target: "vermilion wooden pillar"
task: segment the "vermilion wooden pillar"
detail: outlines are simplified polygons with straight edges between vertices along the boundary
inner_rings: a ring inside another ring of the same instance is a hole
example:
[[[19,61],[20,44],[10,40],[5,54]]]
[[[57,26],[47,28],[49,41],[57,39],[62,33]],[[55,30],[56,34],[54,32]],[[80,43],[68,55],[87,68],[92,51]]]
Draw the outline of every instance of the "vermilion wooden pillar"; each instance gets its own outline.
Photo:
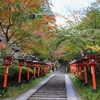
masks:
[[[43,71],[43,75],[45,75],[45,67],[43,63],[42,67],[43,65],[42,73]]]
[[[27,74],[27,82],[29,82],[30,78],[30,68],[32,65],[32,60],[26,60],[28,69]]]
[[[88,86],[88,81],[87,70],[87,66],[84,66],[84,70],[85,82],[85,86]]]
[[[33,76],[35,80],[37,74],[38,62],[35,62],[34,60],[33,65]]]
[[[21,87],[21,83],[22,71],[22,66],[24,66],[25,58],[21,57],[23,58],[17,58],[17,59],[19,62],[19,67],[21,68],[19,68],[18,81],[18,87]]]
[[[30,66],[28,66],[27,78],[27,81],[31,80],[30,79]]]
[[[44,65],[44,74],[46,74],[46,67]]]
[[[40,77],[40,64],[38,67],[38,77]]]
[[[43,74],[43,62],[41,62],[40,65],[40,75],[42,78]]]
[[[7,88],[7,84],[8,76],[9,66],[13,65],[12,64],[12,58],[13,60],[12,56],[6,56],[8,57],[4,58],[4,62],[3,63],[6,67],[5,66],[4,79],[3,88],[4,92],[5,92]]]
[[[41,64],[40,68],[41,66],[40,71],[40,75],[43,76],[43,63],[41,63]]]
[[[36,66],[34,66],[34,71],[33,69],[34,73],[33,71],[34,80],[36,77]]]
[[[82,66],[80,66],[80,80],[83,81],[82,76]]]
[[[93,87],[93,91],[97,92],[95,91],[97,91],[96,83],[95,70],[95,66],[93,64],[91,67],[92,75]]]
[[[45,67],[46,73],[45,73],[46,75],[48,70],[46,64]]]
[[[79,77],[79,66],[76,66],[77,77]]]
[[[4,81],[3,88],[6,88],[7,87],[7,83],[8,73],[8,65],[6,65],[4,76]]]
[[[18,86],[21,86],[21,82],[22,70],[22,66],[20,66],[19,70],[18,81]]]

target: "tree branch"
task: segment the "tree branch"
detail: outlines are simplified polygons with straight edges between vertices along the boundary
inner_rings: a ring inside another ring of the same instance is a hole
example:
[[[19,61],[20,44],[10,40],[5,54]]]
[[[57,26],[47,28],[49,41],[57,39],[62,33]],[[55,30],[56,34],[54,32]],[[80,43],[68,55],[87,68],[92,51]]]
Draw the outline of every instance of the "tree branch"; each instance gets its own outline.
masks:
[[[2,29],[3,34],[6,34],[3,27],[2,23],[0,23],[1,31]]]
[[[8,43],[9,41],[8,32],[10,28],[13,24],[9,24],[7,27],[5,34],[6,38],[6,42]]]
[[[26,9],[31,2],[33,0],[30,0],[26,6],[25,5],[24,10]]]

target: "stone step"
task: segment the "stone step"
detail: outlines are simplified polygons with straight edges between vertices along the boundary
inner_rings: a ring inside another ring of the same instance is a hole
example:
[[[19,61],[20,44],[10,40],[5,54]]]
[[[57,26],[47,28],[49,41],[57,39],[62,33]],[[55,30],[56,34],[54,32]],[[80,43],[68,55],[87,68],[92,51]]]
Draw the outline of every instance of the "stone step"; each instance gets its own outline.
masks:
[[[52,98],[66,98],[66,95],[57,95],[53,94],[55,95],[32,95],[32,97],[39,97]]]
[[[63,92],[63,93],[67,91],[63,90],[61,91],[59,90],[55,90],[57,91],[51,90],[47,91],[49,90],[40,90],[36,92],[38,93],[42,92],[44,93],[48,92],[46,93],[59,93]]]
[[[44,90],[45,91],[45,90],[48,90],[48,93],[49,91],[54,91],[54,90],[57,90],[57,91],[65,91],[65,89],[61,89],[61,88],[47,88],[47,89],[42,89],[37,91],[38,91]],[[48,90],[49,89],[49,90]]]
[[[48,93],[44,92],[39,92],[37,93],[37,92],[32,95],[38,95],[36,94],[41,95],[53,95],[51,94],[55,95],[53,94],[58,95],[65,94],[66,96],[66,92],[46,92]]]
[[[56,75],[54,76],[43,86],[31,96],[28,100],[67,100],[66,91],[65,84],[64,75]]]
[[[37,98],[31,97],[27,100],[68,100],[65,98]]]

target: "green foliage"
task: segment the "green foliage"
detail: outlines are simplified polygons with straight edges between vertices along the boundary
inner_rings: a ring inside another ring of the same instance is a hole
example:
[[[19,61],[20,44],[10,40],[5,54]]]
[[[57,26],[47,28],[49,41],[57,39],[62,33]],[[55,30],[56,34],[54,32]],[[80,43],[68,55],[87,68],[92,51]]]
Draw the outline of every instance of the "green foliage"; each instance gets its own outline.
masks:
[[[3,37],[3,41],[6,45],[6,49],[8,50],[3,51],[5,50],[0,51],[3,55],[4,52],[5,54],[9,52],[9,54],[13,54],[11,46],[14,44],[18,44],[17,45],[22,47],[23,43],[24,45],[24,40],[29,41],[29,38],[32,37],[33,37],[35,38],[37,37],[34,37],[33,33],[34,30],[38,30],[33,27],[37,28],[36,23],[32,20],[30,20],[30,13],[34,14],[34,13],[42,11],[42,7],[41,9],[42,4],[41,4],[40,0],[33,0],[29,1],[31,0],[26,1],[28,0],[22,1],[19,0],[15,1],[17,0],[11,1],[5,1],[1,0],[0,3],[0,13],[1,11],[0,19],[1,35]],[[40,16],[36,16],[38,17],[37,20],[41,19],[40,18]],[[31,40],[30,43],[33,43]],[[42,16],[41,18],[43,19]],[[4,24],[2,23],[5,22]],[[20,49],[22,49],[21,47]],[[5,30],[7,31],[4,31]]]
[[[0,89],[2,87],[3,83],[4,74],[5,66],[0,66]]]
[[[85,30],[90,29],[99,29],[100,27],[100,12],[99,7],[96,7],[93,5],[92,4],[90,8],[87,8],[85,14],[86,12],[85,17],[82,18],[82,21],[78,27],[78,28],[82,30],[87,29]]]
[[[56,50],[60,51],[60,49],[65,47],[66,45],[67,49],[62,53],[62,57],[63,57],[69,60],[73,59],[75,55],[76,54],[80,52],[82,55],[82,52],[86,49],[91,47],[92,50],[97,52],[100,53],[100,43],[99,45],[100,41],[100,37],[99,33],[100,29],[100,9],[99,7],[100,3],[98,2],[94,2],[92,5],[85,10],[83,10],[83,14],[82,12],[80,16],[80,21],[78,23],[72,22],[72,24],[74,23],[74,28],[73,26],[69,28],[64,29],[60,29],[60,31],[56,34],[55,35],[56,39],[54,41],[53,40],[51,44],[53,44],[54,50]]]

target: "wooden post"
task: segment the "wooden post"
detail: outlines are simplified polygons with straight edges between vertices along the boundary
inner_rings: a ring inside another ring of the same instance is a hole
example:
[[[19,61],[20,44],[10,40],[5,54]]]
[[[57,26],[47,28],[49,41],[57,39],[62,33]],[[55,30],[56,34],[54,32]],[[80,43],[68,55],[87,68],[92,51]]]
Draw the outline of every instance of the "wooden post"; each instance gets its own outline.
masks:
[[[27,78],[28,83],[30,79],[30,66],[28,66]]]
[[[83,81],[82,78],[82,66],[80,66],[80,80]]]
[[[40,66],[38,66],[38,77],[40,77]]]
[[[84,70],[85,80],[85,86],[88,86],[88,82],[87,71],[87,66],[84,66]]]
[[[97,92],[96,82],[95,71],[95,66],[93,64],[91,67],[92,75],[93,87],[93,91],[96,92]]]
[[[8,66],[7,64],[6,66],[4,76],[4,83],[3,87],[4,89],[8,86],[7,85],[8,73],[8,69],[9,71]]]
[[[34,65],[34,70],[33,74],[34,76],[34,80],[36,77],[36,67]]]
[[[21,82],[22,72],[22,66],[20,66],[18,79],[18,86],[20,87],[21,86]]]

